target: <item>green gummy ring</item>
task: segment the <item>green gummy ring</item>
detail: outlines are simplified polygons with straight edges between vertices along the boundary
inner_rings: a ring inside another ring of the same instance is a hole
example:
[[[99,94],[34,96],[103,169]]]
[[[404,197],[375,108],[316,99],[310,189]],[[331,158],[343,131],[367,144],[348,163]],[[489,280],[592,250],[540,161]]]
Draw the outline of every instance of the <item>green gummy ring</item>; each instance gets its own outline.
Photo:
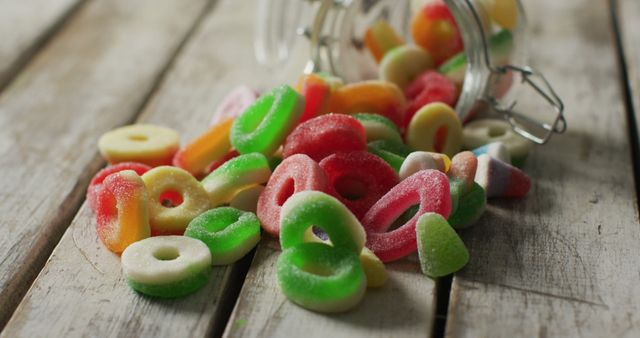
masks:
[[[208,211],[202,214],[191,221],[183,235],[200,240],[207,245],[211,253],[213,265],[226,265],[235,262],[247,254],[260,241],[260,221],[254,213],[244,211],[230,207],[220,207]]]
[[[296,125],[304,109],[304,98],[288,85],[282,85],[263,95],[242,113],[234,122],[231,131],[231,143],[238,152],[242,154],[258,152],[268,156],[275,152]]]
[[[366,287],[366,277],[358,255],[347,249],[320,243],[303,243],[283,251],[277,262],[277,275],[278,283],[285,296],[293,302],[307,309],[320,312],[343,312],[355,307],[363,297]]]
[[[387,140],[402,143],[402,138],[399,129],[392,121],[378,114],[363,113],[359,113],[352,116],[355,118],[362,124],[365,129],[367,140],[369,142],[380,140]]]
[[[466,265],[469,259],[469,253],[463,242],[456,232],[442,216],[436,213],[424,213],[418,220],[416,226],[416,232],[418,251],[421,268],[423,273],[432,278],[445,276],[459,270]]]
[[[148,296],[160,298],[176,298],[185,296],[195,292],[207,284],[213,268],[209,267],[199,272],[195,273],[191,276],[179,282],[160,285],[140,283],[128,278],[127,279],[127,283],[131,288],[140,293]]]
[[[406,157],[413,151],[410,147],[406,145],[401,142],[397,142],[386,140],[379,140],[368,143],[368,151],[373,154],[381,158],[391,166],[398,173]]]
[[[449,216],[448,221],[451,226],[457,229],[465,228],[475,223],[482,215],[486,207],[486,192],[480,185],[474,182],[474,183],[470,191],[465,195],[458,197],[458,208]]]
[[[293,195],[282,205],[280,223],[280,241],[283,251],[307,241],[311,236],[313,226],[320,228],[328,235],[333,246],[350,250],[358,255],[364,246],[366,239],[364,228],[348,208],[335,198],[320,191],[303,191]]]

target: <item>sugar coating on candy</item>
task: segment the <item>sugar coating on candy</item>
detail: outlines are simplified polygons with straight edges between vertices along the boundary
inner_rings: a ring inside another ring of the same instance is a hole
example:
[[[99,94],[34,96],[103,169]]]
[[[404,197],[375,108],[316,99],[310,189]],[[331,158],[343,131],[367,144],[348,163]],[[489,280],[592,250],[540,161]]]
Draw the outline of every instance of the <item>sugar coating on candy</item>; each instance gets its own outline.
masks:
[[[283,148],[283,155],[285,158],[296,154],[304,154],[319,162],[324,158],[332,154],[339,152],[346,152],[366,150],[366,136],[364,128],[360,122],[351,116],[340,114],[327,114],[312,119],[298,125],[286,139]]]
[[[414,150],[406,145],[404,143],[386,140],[379,140],[368,143],[368,151],[373,154],[381,158],[386,162],[397,172],[399,171],[402,164],[406,156],[407,156]]]
[[[501,142],[492,142],[474,149],[473,152],[477,157],[483,154],[486,154],[492,157],[507,163],[511,164],[511,159],[510,154],[508,150],[505,145]]]
[[[484,212],[486,208],[486,201],[487,199],[485,191],[480,185],[474,182],[470,192],[463,195],[460,190],[457,199],[457,205],[455,209],[451,214],[448,219],[449,224],[456,229],[460,229],[468,227],[477,222]],[[452,182],[452,187],[455,185]],[[452,195],[454,194],[452,189]]]
[[[148,210],[148,195],[144,184],[139,175],[134,170],[123,170],[109,175],[104,180],[100,189],[95,197],[95,209],[97,221],[97,235],[109,250],[115,253],[120,253],[133,243],[142,239],[149,237],[150,233]]]
[[[418,218],[426,212],[433,212],[441,214],[445,218],[449,216],[451,208],[451,200],[449,182],[446,175],[436,170],[423,170],[403,180],[377,202],[366,214],[362,221],[363,226],[367,232],[367,247],[373,251],[383,262],[387,262],[399,259],[408,255],[415,251],[417,247],[415,226]],[[419,203],[418,211],[412,218],[396,229],[386,232],[394,222],[398,218],[408,209]]]
[[[365,113],[353,114],[354,119],[355,118],[361,123],[365,130],[367,143],[379,140],[387,140],[402,143],[402,138],[399,129],[395,124],[388,119],[380,115]]]
[[[209,210],[194,218],[189,224],[184,235],[193,238],[200,240],[206,244],[211,252],[212,262],[213,265],[225,265],[230,264],[238,260],[247,254],[260,241],[260,224],[259,220],[255,214],[230,207],[222,207]]]
[[[131,162],[123,162],[117,164],[108,166],[97,172],[93,177],[90,182],[89,186],[87,190],[86,198],[88,201],[90,208],[95,211],[96,209],[96,196],[98,192],[102,187],[102,183],[109,175],[125,170],[133,170],[136,174],[141,175],[147,171],[151,169],[151,167],[147,165],[141,163]]]
[[[441,215],[434,213],[426,213],[418,219],[416,227],[418,250],[419,258],[422,271],[425,275],[434,278],[445,276],[455,272],[463,268],[467,263],[469,259],[469,254],[465,245],[456,232]]]
[[[472,152],[468,151],[464,151],[457,154],[453,157],[451,163],[451,167],[448,174],[452,179],[462,181],[464,186],[463,194],[468,193],[472,189],[474,182],[478,161],[476,156]]]
[[[362,218],[373,204],[399,182],[398,176],[394,170],[384,160],[370,153],[362,151],[363,152],[340,153],[329,156],[322,160],[319,165],[325,172],[329,182],[329,186],[333,188],[333,195],[337,197],[358,219]]]
[[[357,219],[340,201],[325,193],[318,191],[302,191],[291,196],[282,207],[280,221],[280,242],[284,251],[301,243],[305,243],[312,232],[314,226],[321,229],[328,235],[333,247],[351,250],[355,254],[360,254],[367,238],[363,227]]]
[[[214,114],[210,122],[210,126],[216,125],[225,120],[231,118],[235,118],[241,114],[252,104],[256,101],[259,96],[259,93],[250,87],[242,85],[234,88],[224,97],[218,105]]]
[[[254,185],[245,188],[237,192],[230,202],[229,201],[229,206],[241,210],[256,213],[257,209],[257,204],[258,200],[264,189],[264,186],[260,185]]]
[[[170,235],[182,235],[187,226],[191,220],[210,208],[209,196],[200,183],[190,174],[184,170],[179,168],[166,166],[161,166],[153,169],[145,173],[142,178],[149,192],[149,208],[151,228],[152,234],[157,235],[163,234]],[[176,192],[182,196],[184,202],[179,205],[175,206],[166,206],[162,204],[161,196],[168,191]]]
[[[410,153],[403,161],[399,171],[400,180],[403,180],[417,172],[422,170],[431,169],[440,171],[444,173],[447,173],[451,163],[447,155],[437,153],[420,151],[416,151]]]
[[[377,288],[384,286],[388,278],[388,275],[385,267],[381,260],[375,255],[372,251],[365,247],[362,251],[359,257],[361,263],[365,274],[367,279],[367,287]]]
[[[183,236],[159,236],[145,239],[132,244],[122,253],[121,262],[124,275],[129,285],[135,290],[149,296],[168,298],[180,297],[195,292],[206,284],[210,276],[211,268],[211,254],[207,246],[199,240]]]
[[[438,102],[443,103],[453,108],[457,101],[457,87],[453,82],[444,76],[434,71],[429,70],[416,78],[405,90],[407,97],[411,100],[405,114],[405,126],[409,125],[416,112],[428,104]]]
[[[114,164],[124,162],[139,162],[153,167],[161,165],[171,164],[172,159],[179,147],[180,138],[177,132],[171,129],[160,126],[148,124],[136,124],[118,128],[110,131],[102,135],[98,142],[98,147],[102,155],[110,164]]]
[[[205,173],[209,165],[213,162],[222,159],[231,149],[230,139],[229,141],[231,127],[233,123],[233,118],[228,118],[211,127],[183,148],[178,151],[173,159],[173,165],[181,168],[189,172],[193,175],[199,175]]]
[[[388,51],[403,45],[404,41],[400,35],[384,20],[379,20],[366,30],[364,37],[364,43],[374,58],[376,62],[380,62]]]
[[[209,197],[211,207],[216,207],[230,202],[239,191],[245,188],[253,185],[266,183],[271,175],[271,170],[268,162],[265,156],[260,153],[250,153],[241,155],[226,162],[202,180],[202,184]]]
[[[421,108],[413,117],[407,129],[406,138],[408,144],[417,150],[443,153],[449,156],[455,155],[462,148],[462,126],[460,121],[453,109],[447,105],[442,103],[431,103]],[[438,140],[442,129],[444,130],[442,140]]]
[[[381,81],[364,81],[359,83],[348,84],[336,90],[332,95],[329,107],[330,112],[342,114],[371,113],[382,115],[390,120],[398,126],[401,126],[404,120],[404,114],[407,104],[404,95],[398,86],[392,83]]]
[[[515,0],[481,0],[480,4],[484,10],[490,17],[495,22],[500,26],[506,29],[515,29],[518,23],[518,6]]]
[[[239,156],[241,154],[234,149],[232,149],[225,155],[221,158],[215,161],[210,164],[206,171],[207,174],[212,172],[228,161]]]
[[[366,289],[366,277],[358,256],[349,249],[334,247],[320,243],[302,243],[282,252],[277,262],[277,277],[280,288],[285,296],[294,303],[302,307],[313,311],[329,313],[343,312],[353,308],[361,301]]]
[[[479,119],[466,124],[463,131],[463,144],[466,149],[473,149],[494,142],[502,142],[509,152],[512,161],[515,166],[521,166],[534,144],[513,131],[511,125],[506,121],[495,119]]]
[[[304,109],[304,98],[289,86],[282,85],[263,95],[240,115],[234,121],[231,132],[231,142],[234,148],[242,154],[259,152],[268,156],[274,153],[282,143],[297,123]]]
[[[418,46],[412,45],[404,45],[395,48],[387,53],[385,55],[380,64],[379,71],[379,75],[380,79],[386,81],[394,83],[402,90],[415,79],[420,74],[429,69],[434,68],[434,63],[430,53]]]
[[[491,157],[487,153],[478,157],[478,165],[475,180],[481,187],[485,189],[487,197],[522,197],[527,194],[531,187],[531,179],[523,172],[519,169],[506,163]]]
[[[431,1],[418,11],[412,20],[411,25],[411,33],[415,43],[429,51],[432,55],[436,64],[440,64],[445,60],[463,50],[463,42],[456,22],[447,5],[441,1]]]
[[[273,236],[279,236],[280,228],[280,219],[281,207],[293,194],[308,190],[328,191],[328,182],[325,173],[316,162],[306,155],[302,154],[297,154],[286,158],[280,163],[271,176],[264,190],[258,199],[257,214],[265,231]]]
[[[301,123],[318,116],[326,113],[333,89],[330,83],[324,79],[321,75],[314,73],[310,74],[306,74],[301,77],[298,83],[299,91],[305,100],[305,105],[304,110],[299,121]]]

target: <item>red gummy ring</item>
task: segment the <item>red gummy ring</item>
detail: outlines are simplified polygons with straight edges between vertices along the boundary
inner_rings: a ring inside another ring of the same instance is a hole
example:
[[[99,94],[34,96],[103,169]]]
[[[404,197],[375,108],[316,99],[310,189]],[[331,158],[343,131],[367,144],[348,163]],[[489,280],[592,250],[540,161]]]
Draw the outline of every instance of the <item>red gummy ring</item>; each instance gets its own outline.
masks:
[[[379,157],[367,152],[352,152],[335,154],[327,157],[320,162],[320,167],[325,171],[332,194],[344,204],[358,219],[362,219],[365,214],[371,207],[377,201],[399,182],[399,178],[395,170]]]
[[[264,230],[275,237],[279,237],[280,225],[280,213],[282,206],[290,196],[298,192],[312,190],[327,192],[328,186],[326,175],[319,165],[309,157],[303,154],[298,154],[284,159],[273,172],[266,186],[258,200],[257,207],[257,215]]]
[[[335,153],[342,152],[366,151],[367,147],[365,130],[361,123],[356,119],[350,116],[342,114],[328,114],[316,117],[299,125],[293,131],[286,139],[283,149],[283,155],[285,158],[296,154],[306,154],[314,160],[319,162],[324,158]]]
[[[438,213],[447,219],[451,210],[451,202],[449,182],[445,174],[436,170],[422,170],[403,180],[377,202],[364,216],[362,223],[367,233],[367,247],[373,251],[384,263],[402,258],[417,250],[416,231],[416,224],[419,217],[428,212]],[[416,204],[420,204],[417,213],[408,221],[393,231],[385,232],[393,223],[400,216],[407,210]]]
[[[86,198],[90,207],[93,211],[97,210],[97,203],[98,193],[101,188],[104,181],[109,175],[125,170],[133,170],[140,176],[152,168],[148,165],[136,162],[124,162],[108,166],[97,172],[91,180],[87,191]]]
[[[407,126],[417,111],[427,104],[435,102],[443,102],[451,107],[455,107],[457,100],[457,89],[454,83],[449,79],[443,75],[433,70],[429,70],[416,78],[406,89],[405,94],[411,101],[405,113],[405,126]]]

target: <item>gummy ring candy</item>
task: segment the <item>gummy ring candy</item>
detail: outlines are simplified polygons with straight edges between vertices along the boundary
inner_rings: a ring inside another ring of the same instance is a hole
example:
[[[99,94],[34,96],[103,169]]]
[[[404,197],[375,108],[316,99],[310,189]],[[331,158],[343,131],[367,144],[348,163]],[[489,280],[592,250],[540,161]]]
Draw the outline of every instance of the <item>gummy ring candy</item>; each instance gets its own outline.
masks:
[[[304,99],[297,92],[287,85],[282,85],[263,95],[247,109],[242,115],[238,116],[233,124],[231,132],[231,143],[239,153],[244,154],[255,152],[271,155],[276,151],[297,123],[304,108]]]
[[[211,163],[205,172],[210,173],[214,171],[214,170],[218,168],[223,164],[230,160],[239,156],[241,154],[234,150],[230,150],[228,153],[221,158]]]
[[[199,175],[204,173],[207,168],[211,163],[224,157],[229,151],[231,147],[229,139],[231,127],[233,123],[233,119],[229,118],[211,127],[197,138],[175,154],[173,161],[173,165],[183,169],[194,175]]]
[[[296,127],[291,134],[287,137],[283,147],[283,156],[286,158],[294,154],[306,154],[314,160],[319,161],[332,154],[339,152],[361,151],[366,150],[366,136],[364,128],[359,121],[350,116],[339,114],[328,114],[316,117],[301,124]]]
[[[148,197],[146,188],[140,176],[133,170],[123,170],[110,175],[103,180],[102,186],[97,192],[95,203],[95,210],[97,218],[97,235],[109,250],[115,253],[120,253],[127,248],[130,244],[150,236],[150,230],[148,212]]]
[[[403,143],[386,140],[379,140],[368,143],[368,151],[373,154],[381,158],[386,162],[397,172],[400,170],[401,166],[405,159],[413,150],[409,147]]]
[[[191,220],[210,208],[209,198],[206,192],[200,183],[190,174],[182,169],[168,166],[161,166],[153,169],[145,173],[142,177],[149,193],[149,210],[152,235],[161,234],[182,234]],[[169,207],[162,204],[161,197],[167,192],[174,192],[178,194],[182,197],[183,202],[177,206]]]
[[[122,253],[121,262],[124,275],[129,285],[136,291],[149,296],[164,298],[172,298],[184,296],[193,293],[205,285],[209,279],[211,270],[211,253],[205,244],[199,240],[183,236],[160,236],[145,239],[132,244]]]
[[[255,185],[243,189],[237,192],[230,202],[229,201],[229,206],[241,210],[256,213],[257,209],[257,203],[260,196],[264,190],[264,186],[260,185]]]
[[[179,147],[179,137],[178,133],[171,129],[159,126],[147,124],[136,124],[118,128],[103,134],[99,140],[98,145],[101,154],[110,164],[114,164],[122,162],[139,162],[153,167],[161,165],[166,165],[171,164],[172,159]]]
[[[209,197],[211,207],[216,207],[230,202],[238,191],[250,186],[267,182],[271,174],[269,164],[265,156],[259,152],[241,155],[226,162],[202,180],[202,184]]]
[[[215,112],[211,119],[210,126],[216,125],[225,120],[231,118],[235,118],[241,114],[259,98],[259,93],[253,89],[247,86],[238,86],[229,92],[222,100],[217,107]]]
[[[422,170],[402,181],[384,196],[367,212],[362,221],[363,226],[367,232],[367,247],[373,251],[383,262],[393,261],[406,256],[416,250],[416,224],[418,217],[427,212],[436,212],[448,218],[451,208],[451,200],[449,182],[446,175],[436,170]],[[419,204],[418,210],[414,216],[398,228],[389,232],[385,232],[404,212],[416,204]]]
[[[258,201],[257,208],[257,215],[261,222],[263,229],[268,233],[274,236],[279,236],[280,228],[280,218],[281,208],[285,203],[293,194],[308,190],[327,191],[328,187],[327,179],[325,174],[318,164],[309,157],[303,154],[297,154],[287,158],[275,169]]]
[[[335,90],[331,98],[329,106],[329,112],[344,114],[367,113],[373,113],[381,115],[387,118],[393,122],[398,126],[402,125],[404,118],[404,112],[406,108],[406,100],[403,93],[395,84],[384,81],[365,81],[346,85]]]
[[[133,170],[136,174],[141,175],[147,171],[151,169],[151,167],[147,165],[139,163],[133,162],[124,162],[114,165],[108,166],[97,172],[91,180],[88,188],[86,198],[88,201],[90,208],[95,211],[96,209],[96,200],[98,192],[101,189],[103,181],[110,175],[124,170]]]
[[[429,70],[416,78],[404,91],[408,98],[412,99],[405,113],[405,127],[409,124],[417,111],[423,107],[431,103],[438,102],[446,104],[451,107],[454,107],[457,101],[458,93],[458,89],[452,81],[438,72]]]
[[[207,211],[192,220],[189,224],[185,232],[184,236],[190,237],[200,240],[206,244],[211,252],[212,262],[213,265],[225,265],[230,264],[238,260],[248,253],[260,241],[260,222],[255,214],[228,207],[222,207]]]
[[[364,113],[359,113],[352,116],[361,123],[365,130],[366,138],[367,142],[370,142],[380,140],[387,140],[400,143],[403,142],[399,129],[395,124],[388,119],[380,115]]]
[[[478,167],[476,173],[475,180],[481,187],[485,189],[487,197],[522,197],[527,194],[531,187],[531,180],[526,174],[519,169],[504,162],[496,159],[485,154],[478,157]]]
[[[314,226],[321,229],[328,235],[333,247],[348,248],[358,255],[363,249],[366,239],[365,231],[355,216],[339,201],[328,194],[318,191],[304,191],[295,194],[288,199],[282,207],[280,222],[280,241],[283,251],[306,241],[311,234]]]
[[[441,215],[434,213],[426,213],[418,219],[416,227],[418,251],[421,268],[423,273],[428,276],[433,278],[445,276],[457,271],[466,265],[469,259],[469,253],[463,242],[455,231]]]
[[[484,189],[478,184],[475,181],[470,191],[466,194],[458,197],[456,210],[452,212],[448,219],[449,224],[456,229],[460,229],[468,227],[476,222],[482,215],[486,208],[486,194]]]
[[[462,128],[461,123],[455,112],[447,105],[441,103],[431,103],[421,108],[414,116],[409,124],[406,135],[407,143],[412,147],[418,150],[443,153],[449,156],[455,155],[462,148]],[[439,130],[444,130],[444,140],[438,143]]]
[[[472,149],[494,142],[502,142],[509,152],[512,161],[515,166],[520,167],[523,165],[526,158],[533,145],[531,142],[520,136],[513,131],[510,124],[505,121],[494,119],[481,119],[472,121],[466,125],[463,131],[464,147],[468,149]]]
[[[421,170],[432,169],[447,173],[451,164],[451,161],[447,155],[430,152],[417,151],[409,154],[403,161],[399,171],[400,180],[403,180]]]
[[[463,41],[457,24],[447,5],[441,1],[435,1],[427,4],[414,17],[411,23],[411,33],[415,44],[424,48],[431,53],[436,64],[440,64],[463,49]]]
[[[506,163],[511,163],[511,158],[510,154],[505,145],[501,142],[492,142],[474,149],[473,152],[477,157],[483,154],[487,154],[492,157],[502,161]]]
[[[329,156],[322,160],[319,164],[326,174],[329,182],[329,186],[335,191],[334,195],[360,220],[364,215],[375,202],[399,182],[398,174],[384,161],[380,158],[374,155],[363,151],[363,152],[340,153]]]
[[[359,257],[361,263],[367,280],[367,287],[381,287],[385,284],[388,277],[387,272],[384,265],[380,259],[370,250],[368,248],[364,247]]]
[[[300,93],[304,96],[305,102],[305,107],[299,121],[301,123],[318,116],[326,113],[330,99],[331,94],[333,90],[332,86],[320,75],[315,73],[303,75],[300,79],[298,85]]]
[[[518,21],[518,8],[515,0],[481,0],[480,3],[483,8],[493,21],[503,28],[510,30],[516,28]]]
[[[389,51],[404,44],[404,40],[400,36],[385,20],[379,20],[366,30],[364,37],[364,43],[371,53],[376,62],[380,62],[388,51]]]
[[[277,263],[277,275],[278,283],[284,295],[293,302],[303,307],[314,311],[331,313],[346,311],[354,307],[361,301],[366,289],[366,278],[357,254],[346,248],[334,247],[320,243],[301,243],[282,252]]]
[[[403,89],[414,80],[417,76],[425,71],[434,67],[434,63],[430,53],[418,46],[412,45],[405,45],[393,49],[385,55],[381,62],[379,70],[379,76],[382,80],[394,83],[401,89]]]
[[[464,151],[459,153],[455,155],[451,161],[451,167],[448,174],[452,179],[461,181],[463,184],[463,194],[467,194],[471,190],[473,186],[478,163],[477,158],[472,152],[468,151]]]

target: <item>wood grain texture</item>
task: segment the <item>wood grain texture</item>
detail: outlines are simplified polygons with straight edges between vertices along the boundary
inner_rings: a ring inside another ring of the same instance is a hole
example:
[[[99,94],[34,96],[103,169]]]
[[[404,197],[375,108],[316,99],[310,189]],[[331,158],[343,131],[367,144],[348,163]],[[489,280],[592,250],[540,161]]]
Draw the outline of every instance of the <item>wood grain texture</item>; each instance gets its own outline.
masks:
[[[68,16],[78,6],[85,0],[0,0],[0,35],[2,39],[0,46],[0,88],[2,88],[11,77],[29,58],[47,38]]]
[[[206,5],[206,0],[177,1],[173,0],[154,0],[136,1],[119,0],[115,1],[95,1],[83,6],[51,43],[46,46],[0,96],[0,166],[2,191],[0,195],[0,228],[4,232],[0,239],[0,327],[4,324],[43,265],[71,220],[84,197],[84,189],[89,179],[103,162],[96,156],[96,141],[103,132],[129,121],[134,117],[178,48]]]
[[[470,250],[471,261],[453,280],[446,335],[452,337],[638,337],[640,333],[640,263],[639,230],[627,126],[606,1],[591,1],[587,7],[582,0],[540,0],[526,2],[532,33],[530,40],[532,58],[536,66],[545,72],[565,101],[569,128],[566,134],[555,136],[549,144],[534,151],[525,168],[532,177],[534,185],[528,197],[521,200],[493,200],[487,213],[475,227],[461,233]]]
[[[413,337],[425,337],[430,335],[435,315],[435,283],[420,272],[419,264],[415,261],[405,260],[387,265],[389,279],[384,287],[377,289],[369,288],[359,306],[346,313],[331,315],[312,312],[297,306],[287,300],[278,287],[276,277],[276,262],[280,252],[277,240],[263,238],[248,274],[239,298],[224,335],[226,337]]]
[[[618,7],[618,11],[621,37],[624,49],[627,65],[628,79],[631,92],[631,99],[635,115],[636,125],[640,119],[640,20],[640,2],[632,0],[616,0]],[[640,138],[636,142],[640,143]]]
[[[243,283],[235,278],[236,266],[215,268],[209,285],[192,295],[178,300],[156,300],[140,296],[130,289],[121,274],[119,258],[108,251],[97,238],[93,216],[85,203],[47,262],[47,263],[2,333],[3,337],[60,336],[137,337],[141,336],[166,337],[208,336],[219,330],[221,310],[220,304],[224,303],[230,283]],[[239,84],[250,84],[265,88],[275,85],[279,77],[296,75],[302,66],[292,62],[289,70],[275,76],[256,64],[252,49],[253,23],[252,1],[225,0],[217,2],[192,35],[146,106],[138,121],[168,126],[180,131],[183,143],[189,141],[206,129],[217,104],[230,89]],[[95,153],[95,144],[91,144],[85,151]],[[92,130],[80,129],[87,133]]]

